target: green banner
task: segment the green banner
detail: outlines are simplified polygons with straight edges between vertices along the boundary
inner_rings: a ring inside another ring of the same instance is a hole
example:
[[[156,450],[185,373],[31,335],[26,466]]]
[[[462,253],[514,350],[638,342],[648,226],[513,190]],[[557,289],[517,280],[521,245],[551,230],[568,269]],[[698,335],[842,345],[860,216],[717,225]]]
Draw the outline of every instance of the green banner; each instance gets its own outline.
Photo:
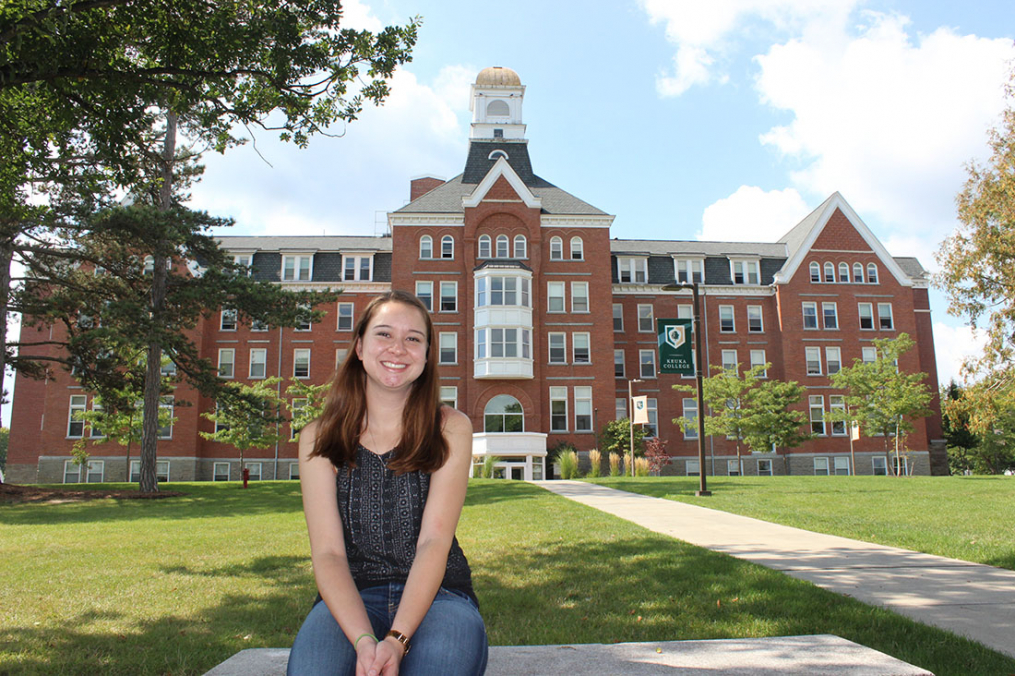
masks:
[[[659,372],[665,374],[694,375],[695,371],[694,366],[692,344],[693,333],[692,328],[693,319],[657,319],[657,327],[659,362]]]

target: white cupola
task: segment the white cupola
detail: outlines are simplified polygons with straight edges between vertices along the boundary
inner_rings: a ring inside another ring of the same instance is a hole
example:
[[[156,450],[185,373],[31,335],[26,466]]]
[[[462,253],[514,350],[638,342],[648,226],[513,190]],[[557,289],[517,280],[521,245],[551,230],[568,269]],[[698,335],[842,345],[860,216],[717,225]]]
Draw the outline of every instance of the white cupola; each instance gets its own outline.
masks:
[[[521,84],[519,76],[509,68],[494,66],[481,71],[472,87],[472,96],[469,109],[474,113],[470,138],[476,140],[495,140],[499,139],[520,140],[525,138],[525,126],[522,121],[522,106],[525,87]]]

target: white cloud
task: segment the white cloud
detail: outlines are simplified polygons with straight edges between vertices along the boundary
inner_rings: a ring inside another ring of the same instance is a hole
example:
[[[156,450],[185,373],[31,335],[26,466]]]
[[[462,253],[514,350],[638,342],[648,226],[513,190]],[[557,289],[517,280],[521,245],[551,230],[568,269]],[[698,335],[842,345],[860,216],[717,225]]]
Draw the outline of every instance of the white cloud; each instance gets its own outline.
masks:
[[[305,151],[283,143],[265,132],[258,135],[257,148],[271,166],[260,159],[251,145],[235,149],[222,156],[208,156],[205,177],[194,189],[191,206],[235,218],[238,225],[222,234],[296,235],[345,234],[368,235],[383,231],[384,212],[400,208],[408,199],[410,178],[423,174],[436,174],[449,178],[460,172],[465,155],[466,135],[462,121],[468,119],[468,82],[463,79],[464,67],[450,65],[439,74],[432,86],[421,82],[409,70],[399,69],[390,83],[391,93],[382,108],[367,107],[358,120],[332,131],[343,134],[340,138],[314,137]]]
[[[962,383],[961,370],[963,361],[968,357],[981,354],[986,343],[986,337],[982,331],[976,331],[967,325],[951,326],[943,322],[935,322],[933,328],[939,384],[946,385],[952,378],[958,383]]]
[[[741,186],[735,193],[708,206],[704,211],[702,219],[703,228],[697,235],[698,240],[715,241],[739,241],[774,242],[791,229],[811,211],[798,192],[792,188],[767,192],[756,186]]]
[[[358,30],[368,30],[374,32],[378,32],[384,29],[384,25],[377,17],[373,16],[369,7],[359,0],[343,0],[342,5],[342,17],[341,26],[344,28],[352,28]]]
[[[954,197],[964,181],[964,162],[986,150],[986,130],[996,122],[1003,105],[1003,89],[1008,62],[1015,54],[1010,40],[962,36],[945,27],[913,39],[907,31],[908,18],[865,11],[858,35],[843,42],[811,39],[808,35],[776,46],[756,59],[761,69],[756,85],[763,102],[794,115],[791,124],[771,129],[761,136],[761,142],[805,164],[791,178],[798,189],[820,196],[839,190],[863,215],[875,216],[909,234],[938,242],[954,225]]]
[[[642,7],[653,24],[664,23],[667,39],[677,46],[671,73],[660,73],[655,81],[660,96],[678,96],[693,86],[714,82],[725,83],[729,77],[721,70],[729,52],[738,47],[731,34],[742,40],[760,29],[758,22],[779,32],[791,31],[813,35],[827,35],[831,28],[841,25],[849,14],[862,0],[712,0],[708,3],[673,0],[641,0]]]

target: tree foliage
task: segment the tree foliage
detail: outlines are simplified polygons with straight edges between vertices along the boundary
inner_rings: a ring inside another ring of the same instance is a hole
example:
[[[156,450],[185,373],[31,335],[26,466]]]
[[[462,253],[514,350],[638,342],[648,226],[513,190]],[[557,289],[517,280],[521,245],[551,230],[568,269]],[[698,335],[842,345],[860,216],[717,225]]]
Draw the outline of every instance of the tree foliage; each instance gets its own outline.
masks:
[[[957,395],[944,398],[944,419],[950,421],[949,427],[954,430],[949,440],[949,462],[953,472],[963,472],[967,470],[977,474],[999,474],[1009,470],[1015,470],[1015,405],[1009,389],[992,387],[992,383],[980,382],[966,388],[955,388]],[[954,429],[958,426],[965,436],[958,438],[973,441],[970,445],[951,444],[951,438],[956,438]]]
[[[279,427],[286,420],[282,414],[283,402],[278,388],[281,378],[272,377],[249,384],[234,382],[227,383],[214,410],[200,414],[216,425],[213,432],[198,432],[203,438],[231,445],[239,452],[241,471],[245,466],[244,454],[252,448],[264,449],[284,440]]]
[[[971,388],[966,395],[971,424],[978,429],[990,428],[997,397],[1015,402],[1015,67],[1004,87],[1008,103],[999,125],[989,132],[990,157],[985,165],[973,162],[967,166],[968,177],[964,188],[956,199],[960,224],[954,233],[943,242],[937,256],[942,269],[936,280],[949,296],[949,313],[965,318],[973,328],[982,329],[987,341],[982,354],[967,360],[963,368],[970,380],[982,382],[984,386]]]
[[[627,417],[622,419],[610,421],[604,426],[600,435],[600,448],[608,453],[615,453],[622,456],[630,453],[631,441],[631,424]],[[643,445],[645,434],[643,425],[635,425],[634,430],[635,456],[641,456],[644,451]]]
[[[801,401],[806,391],[804,387],[793,381],[786,382],[772,379],[761,381],[758,386],[749,392],[747,400],[747,407],[750,413],[745,425],[744,439],[753,451],[766,452],[780,448],[787,449],[795,447],[813,437],[806,425],[806,414],[794,407]]]
[[[858,359],[851,365],[830,376],[833,387],[843,390],[846,407],[855,415],[863,435],[883,437],[886,451],[890,451],[894,439],[897,462],[899,457],[901,439],[914,429],[913,420],[933,413],[928,407],[932,394],[924,381],[928,375],[924,373],[907,373],[899,368],[899,358],[916,344],[905,332],[892,339],[876,339],[872,341],[877,355],[875,361],[865,362]]]

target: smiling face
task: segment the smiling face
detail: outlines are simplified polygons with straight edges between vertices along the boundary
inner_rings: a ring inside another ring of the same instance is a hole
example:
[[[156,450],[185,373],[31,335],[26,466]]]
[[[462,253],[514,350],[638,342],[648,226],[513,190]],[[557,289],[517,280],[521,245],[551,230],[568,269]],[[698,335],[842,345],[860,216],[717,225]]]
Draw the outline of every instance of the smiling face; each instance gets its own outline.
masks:
[[[427,339],[427,323],[418,308],[392,300],[376,308],[356,346],[356,353],[362,363],[368,379],[368,386],[378,386],[390,390],[408,390],[425,368],[428,348]]]

